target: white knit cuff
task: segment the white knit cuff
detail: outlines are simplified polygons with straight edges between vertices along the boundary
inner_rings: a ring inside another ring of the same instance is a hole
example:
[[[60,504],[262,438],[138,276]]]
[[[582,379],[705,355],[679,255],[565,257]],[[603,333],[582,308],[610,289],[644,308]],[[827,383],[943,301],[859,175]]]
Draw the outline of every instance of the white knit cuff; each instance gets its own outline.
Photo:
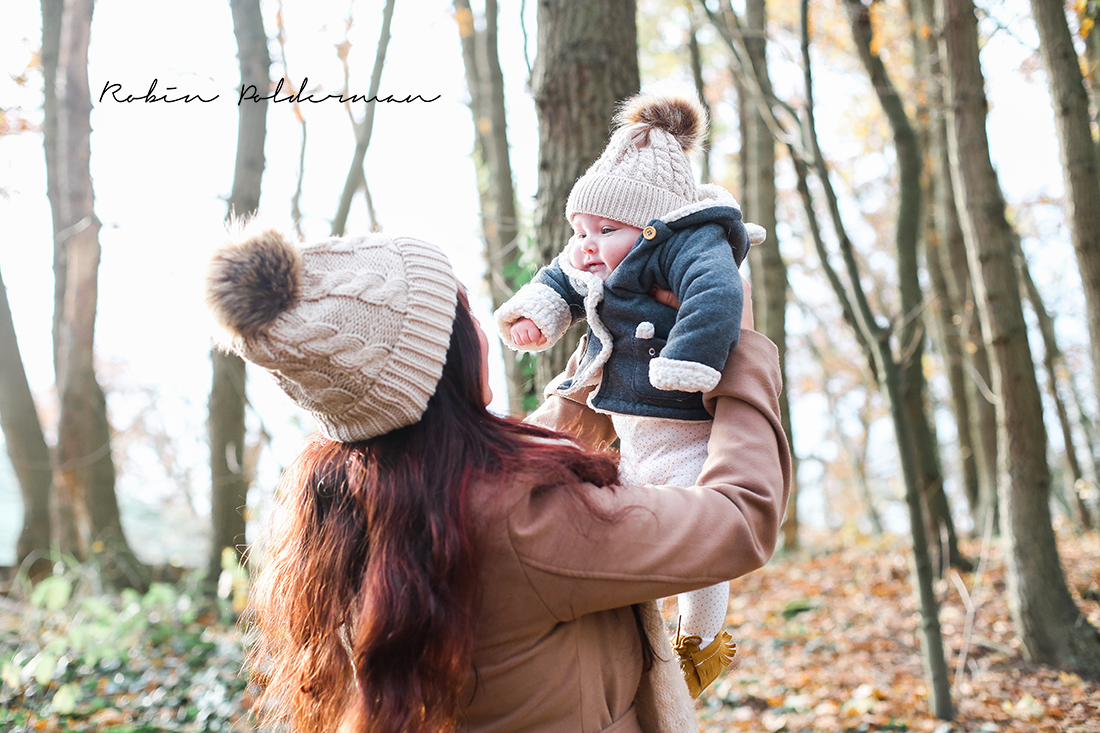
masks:
[[[705,392],[714,389],[717,385],[721,377],[721,372],[701,363],[658,357],[650,361],[649,368],[649,378],[652,385],[658,389],[692,392]]]
[[[541,283],[528,283],[496,311],[494,315],[499,335],[503,343],[513,350],[537,352],[550,349],[572,324],[569,306],[554,289]],[[532,320],[547,340],[541,347],[533,344],[518,346],[512,341],[510,327],[521,318],[528,318]]]

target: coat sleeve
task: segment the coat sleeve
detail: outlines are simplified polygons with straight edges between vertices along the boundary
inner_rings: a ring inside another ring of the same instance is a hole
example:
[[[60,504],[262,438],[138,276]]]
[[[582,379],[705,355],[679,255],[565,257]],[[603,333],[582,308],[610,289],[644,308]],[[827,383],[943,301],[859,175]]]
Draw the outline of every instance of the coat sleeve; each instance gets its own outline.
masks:
[[[552,387],[559,379],[555,379],[544,392],[544,402],[527,417],[525,421],[569,435],[591,449],[603,449],[611,445],[617,437],[608,414],[598,413],[586,404],[588,397],[597,385],[592,385],[570,395],[562,395]],[[561,378],[566,378],[574,376],[585,347],[587,337],[583,337],[569,360]]]
[[[595,512],[566,490],[532,493],[513,508],[508,520],[511,543],[530,584],[554,618],[565,621],[587,614],[692,590],[743,575],[763,565],[774,551],[790,485],[790,457],[777,406],[780,383],[777,348],[757,332],[743,331],[741,346],[730,354],[719,384],[703,398],[715,416],[707,461],[695,487],[644,486],[584,487]]]
[[[539,270],[529,283],[524,285],[493,314],[500,338],[509,348],[519,351],[541,351],[551,348],[561,337],[569,327],[585,316],[583,295],[576,290],[559,264],[560,257],[565,255],[559,255],[548,265]],[[541,346],[518,346],[511,340],[510,327],[520,318],[530,318],[548,340]]]
[[[743,287],[732,250],[716,224],[695,230],[682,241],[668,240],[676,245],[662,256],[661,267],[680,303],[677,317],[659,357],[650,360],[649,375],[651,384],[658,389],[703,392],[714,389],[719,381],[722,367],[730,351],[738,342],[743,304]]]

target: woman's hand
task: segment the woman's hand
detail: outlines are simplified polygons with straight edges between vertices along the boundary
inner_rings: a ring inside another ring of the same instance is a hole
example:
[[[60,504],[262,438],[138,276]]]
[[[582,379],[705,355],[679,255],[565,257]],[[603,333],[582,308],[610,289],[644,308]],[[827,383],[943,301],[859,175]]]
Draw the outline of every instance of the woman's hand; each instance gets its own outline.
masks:
[[[742,280],[744,296],[741,325],[743,329],[754,330],[754,325],[751,296],[751,285],[747,279],[741,276]],[[678,309],[680,304],[673,291],[653,286],[649,291],[650,295],[661,304]]]

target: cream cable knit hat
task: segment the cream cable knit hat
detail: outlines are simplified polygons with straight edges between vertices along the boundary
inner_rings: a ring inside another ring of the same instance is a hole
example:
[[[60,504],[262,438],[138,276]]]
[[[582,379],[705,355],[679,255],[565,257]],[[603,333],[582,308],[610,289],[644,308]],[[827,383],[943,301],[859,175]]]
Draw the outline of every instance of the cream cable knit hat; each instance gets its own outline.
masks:
[[[392,238],[380,234],[328,239],[298,248],[277,230],[247,231],[218,250],[209,265],[206,284],[206,301],[217,322],[229,332],[223,347],[268,370],[291,398],[314,415],[326,437],[343,442],[364,440],[419,421],[437,385],[448,350],[457,300],[457,282],[446,256],[436,246],[410,238]]]
[[[567,200],[566,217],[570,222],[576,213],[587,213],[643,228],[652,219],[698,201],[697,187],[689,156],[704,138],[709,124],[705,110],[693,94],[657,90],[640,93],[624,101],[615,120],[617,129],[600,157],[574,185]]]

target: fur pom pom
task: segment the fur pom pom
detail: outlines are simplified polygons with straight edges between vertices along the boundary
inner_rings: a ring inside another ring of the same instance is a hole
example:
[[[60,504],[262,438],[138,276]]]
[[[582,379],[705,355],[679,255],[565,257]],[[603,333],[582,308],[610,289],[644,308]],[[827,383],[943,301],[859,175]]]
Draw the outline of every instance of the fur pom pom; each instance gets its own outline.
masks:
[[[247,338],[259,335],[265,327],[294,304],[298,296],[302,258],[297,248],[277,229],[250,230],[231,232],[229,242],[215,253],[208,267],[206,282],[206,303],[216,321],[233,334]]]
[[[659,129],[673,135],[685,153],[690,153],[702,144],[709,126],[708,114],[694,93],[657,89],[642,92],[625,100],[621,105],[615,121],[618,127],[636,124],[643,125],[650,129]]]

